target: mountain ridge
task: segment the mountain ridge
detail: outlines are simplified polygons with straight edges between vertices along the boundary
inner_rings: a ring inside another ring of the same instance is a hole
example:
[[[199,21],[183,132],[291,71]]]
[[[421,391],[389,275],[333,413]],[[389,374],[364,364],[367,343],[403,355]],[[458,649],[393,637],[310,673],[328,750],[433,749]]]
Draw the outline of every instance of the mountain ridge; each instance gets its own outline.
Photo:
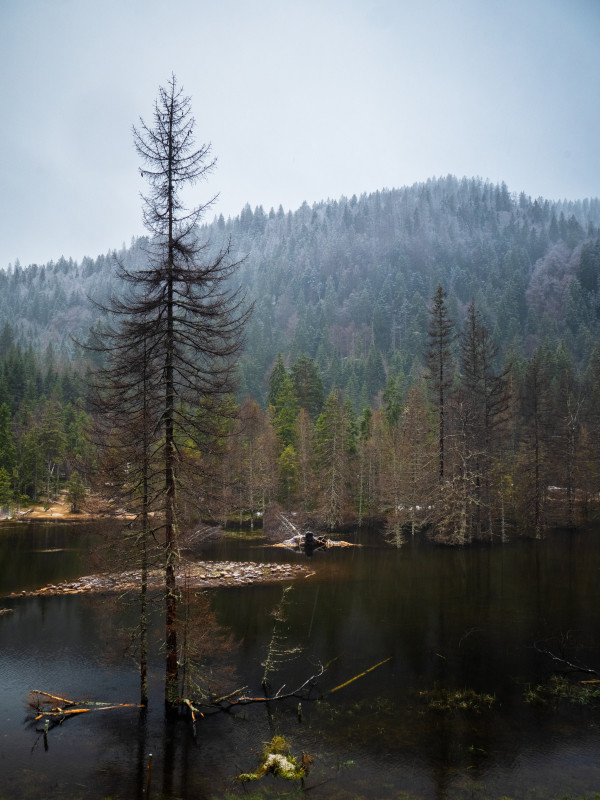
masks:
[[[201,227],[201,237],[209,242],[209,249],[230,241],[234,257],[240,259],[237,277],[256,307],[247,331],[247,347],[240,364],[241,391],[265,403],[270,371],[279,352],[287,363],[303,354],[317,361],[327,389],[337,384],[358,407],[362,399],[371,402],[383,388],[388,375],[403,373],[408,381],[424,351],[428,304],[439,283],[447,290],[450,314],[460,326],[468,304],[474,299],[503,356],[515,347],[527,355],[543,340],[556,346],[562,340],[579,365],[586,364],[600,332],[600,200],[552,201],[510,193],[505,184],[448,176],[404,187],[300,206],[295,212],[246,206],[237,217],[225,219],[222,215]],[[144,236],[126,248],[78,263],[64,258],[44,265],[16,266],[0,274],[0,327],[9,324],[16,342],[42,352],[51,343],[58,359],[71,360],[80,356],[71,337],[83,338],[100,317],[89,298],[101,303],[120,288],[115,275],[117,259],[130,269],[143,262]]]

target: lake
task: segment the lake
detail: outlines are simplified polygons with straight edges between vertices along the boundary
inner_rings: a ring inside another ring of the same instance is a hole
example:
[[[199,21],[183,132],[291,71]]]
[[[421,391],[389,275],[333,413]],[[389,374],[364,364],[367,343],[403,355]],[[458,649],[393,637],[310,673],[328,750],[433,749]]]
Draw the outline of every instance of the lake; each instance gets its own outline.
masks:
[[[253,705],[199,719],[194,736],[188,717],[166,721],[163,712],[164,661],[158,647],[162,624],[160,603],[156,604],[151,623],[150,704],[147,711],[125,708],[91,713],[67,720],[44,736],[28,720],[28,693],[35,689],[74,699],[137,703],[140,684],[129,636],[136,620],[135,606],[114,598],[83,596],[9,598],[0,605],[13,611],[0,616],[0,798],[144,798],[148,753],[153,753],[150,797],[157,800],[295,796],[299,786],[271,776],[243,786],[234,777],[257,768],[264,745],[276,735],[285,736],[295,756],[308,752],[314,760],[304,785],[312,798],[423,798],[512,798],[522,800],[590,797],[600,790],[600,701],[589,696],[600,684],[580,684],[597,676],[578,672],[557,683],[556,672],[566,673],[565,661],[600,670],[600,529],[576,532],[552,531],[544,541],[524,540],[452,550],[415,539],[396,551],[371,534],[345,535],[364,546],[315,552],[311,558],[253,541],[227,540],[205,547],[201,558],[304,563],[315,574],[295,581],[287,597],[285,622],[276,622],[273,613],[282,599],[282,585],[259,585],[213,590],[192,602],[190,632],[198,640],[199,656],[214,685],[248,686],[248,693],[260,695],[264,665],[275,624],[280,638],[281,662],[270,677],[273,688],[293,688],[327,663],[313,702],[290,702]],[[102,541],[101,527],[35,524],[0,527],[0,595],[90,574],[90,546]]]

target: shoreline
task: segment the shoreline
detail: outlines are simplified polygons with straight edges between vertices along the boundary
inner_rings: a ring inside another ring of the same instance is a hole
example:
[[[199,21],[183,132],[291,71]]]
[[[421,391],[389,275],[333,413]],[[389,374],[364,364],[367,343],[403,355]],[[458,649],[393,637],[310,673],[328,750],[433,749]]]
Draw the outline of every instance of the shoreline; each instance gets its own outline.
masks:
[[[125,520],[134,519],[134,515],[128,513],[123,510],[111,508],[107,502],[103,502],[94,495],[89,495],[84,501],[80,510],[76,512],[70,511],[70,505],[63,496],[46,507],[39,505],[32,505],[25,510],[18,511],[11,517],[1,518],[0,523],[56,522],[64,521],[69,523],[86,522],[93,522],[112,519],[119,520]]]

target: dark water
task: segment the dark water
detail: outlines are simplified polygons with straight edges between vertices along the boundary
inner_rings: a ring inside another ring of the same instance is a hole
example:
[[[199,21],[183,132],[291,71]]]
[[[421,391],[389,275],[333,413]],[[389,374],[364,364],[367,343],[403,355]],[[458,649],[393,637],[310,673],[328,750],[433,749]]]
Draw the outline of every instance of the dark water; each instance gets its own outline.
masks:
[[[365,539],[365,547],[316,553],[312,558],[230,540],[203,553],[203,558],[305,561],[316,573],[295,583],[288,600],[285,645],[295,649],[272,677],[273,688],[296,686],[315,670],[317,662],[330,664],[318,684],[323,700],[304,704],[299,721],[296,701],[271,707],[257,706],[201,719],[194,737],[186,719],[166,723],[162,714],[162,655],[155,651],[150,669],[151,703],[147,715],[127,708],[82,715],[51,731],[46,742],[26,721],[28,691],[38,689],[73,698],[136,703],[139,683],[126,632],[135,624],[135,608],[93,597],[19,598],[0,602],[14,612],[0,616],[0,798],[142,798],[148,752],[154,754],[150,797],[188,800],[229,796],[292,797],[298,788],[272,776],[244,788],[233,778],[256,767],[264,744],[277,733],[286,737],[294,754],[310,753],[314,760],[305,787],[313,798],[536,798],[590,797],[600,790],[600,705],[558,701],[539,705],[524,702],[527,689],[548,683],[559,664],[538,651],[544,648],[575,662],[600,669],[600,530],[577,533],[555,532],[542,542],[520,540],[500,546],[450,550],[409,543],[397,551]],[[205,662],[218,679],[221,671],[233,684],[258,694],[281,585],[217,590],[209,596],[214,618],[202,611],[204,626],[218,626],[230,636],[219,658]],[[0,528],[0,594],[89,573],[88,544],[100,537],[90,529],[33,525]],[[433,710],[428,703],[465,690],[493,698],[476,708]],[[383,660],[382,665],[330,695],[326,693]],[[161,629],[158,609],[154,627]]]

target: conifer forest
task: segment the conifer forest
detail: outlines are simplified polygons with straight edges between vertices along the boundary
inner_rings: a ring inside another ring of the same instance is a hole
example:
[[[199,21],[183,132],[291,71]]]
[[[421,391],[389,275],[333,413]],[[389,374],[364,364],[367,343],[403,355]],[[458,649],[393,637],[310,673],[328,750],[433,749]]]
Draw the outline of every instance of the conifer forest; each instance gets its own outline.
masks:
[[[394,543],[420,531],[451,544],[518,534],[539,536],[547,525],[577,525],[597,513],[600,447],[598,416],[600,412],[600,201],[557,203],[510,193],[506,186],[450,176],[410,187],[303,206],[294,212],[246,207],[238,217],[195,226],[207,262],[236,264],[222,279],[235,292],[242,292],[249,315],[229,391],[211,399],[219,420],[209,446],[187,440],[186,453],[196,459],[194,494],[204,499],[190,516],[225,524],[257,525],[270,505],[301,514],[318,526],[332,530],[346,525],[379,526]],[[103,484],[104,461],[90,434],[94,413],[85,375],[106,363],[108,351],[93,346],[107,323],[111,298],[124,296],[127,274],[143,271],[151,236],[98,258],[24,266],[17,264],[0,274],[0,493],[5,509],[41,499],[76,481]],[[197,413],[207,397],[185,397],[187,413]]]

